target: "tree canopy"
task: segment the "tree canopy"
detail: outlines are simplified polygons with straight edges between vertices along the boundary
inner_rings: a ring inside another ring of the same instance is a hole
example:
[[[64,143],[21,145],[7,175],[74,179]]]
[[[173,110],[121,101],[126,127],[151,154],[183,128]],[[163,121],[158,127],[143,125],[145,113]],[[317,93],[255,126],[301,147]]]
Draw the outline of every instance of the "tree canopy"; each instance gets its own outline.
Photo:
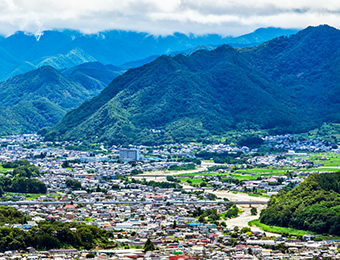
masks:
[[[319,233],[327,233],[335,235],[340,235],[340,172],[335,173],[313,174],[309,176],[295,188],[289,191],[285,190],[280,191],[277,195],[272,197],[269,202],[268,207],[261,212],[260,221],[265,224],[307,230]]]

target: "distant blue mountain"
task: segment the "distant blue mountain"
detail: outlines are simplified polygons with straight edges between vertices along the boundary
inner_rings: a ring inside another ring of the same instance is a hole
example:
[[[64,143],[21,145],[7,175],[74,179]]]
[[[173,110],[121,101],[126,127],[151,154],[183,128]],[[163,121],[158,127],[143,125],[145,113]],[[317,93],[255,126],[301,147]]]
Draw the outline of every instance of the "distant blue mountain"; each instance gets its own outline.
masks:
[[[234,47],[242,47],[255,46],[259,44],[260,43],[266,42],[279,36],[287,35],[292,35],[297,33],[297,29],[285,29],[270,27],[266,28],[260,28],[251,33],[247,34],[237,37],[231,39],[228,43],[230,45]]]
[[[194,49],[200,45],[212,46],[216,47],[223,44],[229,44],[235,47],[254,46],[279,36],[295,34],[298,30],[289,30],[277,28],[261,28],[252,33],[235,38],[231,37],[224,37],[214,34],[199,36],[176,33],[172,35],[155,37],[155,36],[144,33],[121,31],[109,31],[88,35],[84,35],[77,31],[68,30],[62,31],[46,31],[39,37],[22,32],[18,32],[6,38],[0,38],[0,82],[10,77],[44,66],[51,66],[57,69],[62,69],[71,67],[88,62],[99,62],[105,64],[126,65],[123,67],[136,67],[152,61],[151,57],[155,58],[160,55],[184,51]]]

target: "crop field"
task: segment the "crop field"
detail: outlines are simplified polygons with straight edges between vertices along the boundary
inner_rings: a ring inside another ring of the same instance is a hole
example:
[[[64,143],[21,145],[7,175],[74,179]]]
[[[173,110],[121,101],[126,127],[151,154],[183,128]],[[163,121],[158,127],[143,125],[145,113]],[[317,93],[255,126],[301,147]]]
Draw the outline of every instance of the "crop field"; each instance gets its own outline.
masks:
[[[296,159],[301,160],[309,160],[315,163],[317,163],[321,164],[325,167],[340,167],[340,154],[328,153],[314,153],[313,155],[305,157],[296,157]]]
[[[180,178],[179,180],[182,182],[187,183],[188,180],[190,180],[192,185],[199,185],[203,182],[204,182],[202,178],[197,179],[189,178]]]

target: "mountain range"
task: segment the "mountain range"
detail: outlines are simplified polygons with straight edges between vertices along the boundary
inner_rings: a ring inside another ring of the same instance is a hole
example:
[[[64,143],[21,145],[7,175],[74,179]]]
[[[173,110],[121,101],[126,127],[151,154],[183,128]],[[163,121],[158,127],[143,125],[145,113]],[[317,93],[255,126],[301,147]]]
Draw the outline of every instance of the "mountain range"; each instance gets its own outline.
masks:
[[[27,133],[35,132],[43,127],[55,125],[66,113],[66,112],[77,107],[85,101],[97,95],[120,73],[119,69],[109,65],[105,66],[97,62],[83,64],[61,71],[59,71],[50,66],[44,66],[38,69],[11,78],[4,82],[0,83],[0,97],[1,101],[0,112],[0,134]]]
[[[254,47],[236,48],[224,45],[211,51],[199,50],[190,55],[162,56],[149,64],[130,70],[114,79],[112,83],[97,96],[68,113],[57,125],[45,133],[47,139],[54,140],[60,139],[101,141],[112,144],[135,143],[151,144],[167,142],[178,142],[199,140],[212,135],[220,135],[230,129],[266,129],[273,133],[300,132],[319,126],[323,122],[340,122],[340,73],[340,30],[325,25],[316,27],[309,27],[293,35],[280,37]]]
[[[154,36],[143,33],[120,31],[111,31],[101,32],[97,34],[85,35],[77,31],[68,30],[60,31],[44,31],[41,35],[37,36],[22,32],[18,32],[8,37],[4,37],[0,38],[0,81],[6,80],[10,77],[36,69],[45,66],[51,66],[59,70],[90,62],[99,62],[103,64],[111,64],[118,65],[125,64],[125,69],[129,67],[131,61],[134,67],[144,64],[151,61],[153,57],[174,52],[183,51],[194,48],[199,45],[211,45],[216,46],[227,43],[237,47],[252,46],[282,35],[289,35],[294,33],[298,30],[289,29],[271,28],[261,28],[252,33],[234,38],[232,37],[223,37],[219,35],[205,35],[201,36],[187,35],[177,33],[167,36]],[[144,62],[140,63],[140,60],[144,60]]]

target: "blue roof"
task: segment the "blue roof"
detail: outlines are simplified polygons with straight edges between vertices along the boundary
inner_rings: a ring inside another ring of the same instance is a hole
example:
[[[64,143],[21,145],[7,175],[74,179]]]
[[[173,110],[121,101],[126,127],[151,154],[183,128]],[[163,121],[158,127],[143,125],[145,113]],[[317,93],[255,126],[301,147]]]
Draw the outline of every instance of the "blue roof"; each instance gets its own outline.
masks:
[[[197,222],[194,222],[190,223],[186,223],[187,225],[192,226],[200,226],[205,224],[203,223]]]

